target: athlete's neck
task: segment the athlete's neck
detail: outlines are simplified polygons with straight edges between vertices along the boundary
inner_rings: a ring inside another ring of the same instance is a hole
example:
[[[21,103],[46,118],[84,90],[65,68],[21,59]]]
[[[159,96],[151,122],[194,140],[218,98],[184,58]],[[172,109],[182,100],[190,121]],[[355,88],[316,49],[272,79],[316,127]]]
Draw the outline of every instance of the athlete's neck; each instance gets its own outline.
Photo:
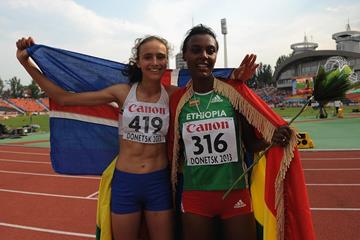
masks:
[[[213,90],[214,77],[212,76],[202,79],[193,79],[193,90],[196,92],[201,93],[205,93],[209,92]]]
[[[142,81],[138,83],[137,92],[141,94],[143,96],[147,97],[151,97],[155,95],[158,95],[161,91],[161,85],[157,83],[156,84]]]

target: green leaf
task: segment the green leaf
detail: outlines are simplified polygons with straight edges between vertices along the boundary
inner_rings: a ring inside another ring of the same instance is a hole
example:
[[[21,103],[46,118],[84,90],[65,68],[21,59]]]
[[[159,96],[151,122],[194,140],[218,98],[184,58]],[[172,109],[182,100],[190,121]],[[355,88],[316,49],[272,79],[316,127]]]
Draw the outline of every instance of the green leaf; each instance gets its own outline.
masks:
[[[327,102],[342,99],[344,98],[346,93],[351,87],[351,83],[349,79],[349,76],[352,72],[351,68],[346,65],[341,70],[337,69],[329,72],[325,72],[321,66],[315,79],[314,86],[314,96],[315,100],[319,102],[321,105],[325,105]]]
[[[349,75],[352,73],[352,69],[347,65],[344,65],[342,69],[341,68],[341,72],[345,72],[344,73]]]

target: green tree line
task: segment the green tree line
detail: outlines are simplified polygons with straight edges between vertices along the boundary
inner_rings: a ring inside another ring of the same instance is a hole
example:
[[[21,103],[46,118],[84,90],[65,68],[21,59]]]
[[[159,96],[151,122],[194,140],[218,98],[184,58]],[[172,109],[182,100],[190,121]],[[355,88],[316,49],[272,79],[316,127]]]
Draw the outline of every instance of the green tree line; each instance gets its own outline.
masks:
[[[28,85],[22,85],[20,79],[16,77],[6,80],[2,80],[0,77],[0,97],[3,98],[16,98],[29,97],[35,99],[39,99],[37,98],[45,97],[44,96],[40,89],[34,80]]]

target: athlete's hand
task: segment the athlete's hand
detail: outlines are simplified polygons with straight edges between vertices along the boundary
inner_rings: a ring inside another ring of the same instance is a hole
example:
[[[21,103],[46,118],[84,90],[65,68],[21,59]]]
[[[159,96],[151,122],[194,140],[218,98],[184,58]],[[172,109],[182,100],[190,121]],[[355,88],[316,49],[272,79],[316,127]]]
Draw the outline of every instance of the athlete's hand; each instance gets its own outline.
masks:
[[[255,63],[256,59],[257,58],[255,54],[247,54],[244,58],[239,67],[234,70],[233,75],[233,79],[244,82],[250,79],[255,74],[256,70],[259,65]]]
[[[272,138],[272,143],[276,145],[279,145],[285,147],[289,143],[292,133],[292,131],[289,126],[285,125],[287,126],[281,126],[275,130],[275,131]]]
[[[16,56],[20,63],[26,62],[28,60],[29,56],[29,55],[25,49],[35,44],[34,40],[31,37],[25,38],[24,37],[20,39],[16,42],[17,51],[16,52]]]

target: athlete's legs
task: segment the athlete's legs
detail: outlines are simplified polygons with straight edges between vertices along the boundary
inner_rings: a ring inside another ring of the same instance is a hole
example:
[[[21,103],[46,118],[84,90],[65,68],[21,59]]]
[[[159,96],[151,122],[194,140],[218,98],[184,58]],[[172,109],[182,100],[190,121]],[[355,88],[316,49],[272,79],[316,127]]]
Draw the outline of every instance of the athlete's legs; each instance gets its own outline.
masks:
[[[211,240],[215,239],[215,234],[214,227],[213,218],[201,216],[199,215],[188,213],[183,213],[182,216],[182,220],[183,232],[184,240]]]
[[[174,223],[172,222],[174,221],[173,210],[155,211],[150,211],[146,210],[145,213],[146,222],[148,227],[148,230],[150,235],[150,239],[155,240],[172,240],[174,231],[173,230]]]
[[[252,212],[250,213],[244,214],[233,217],[223,220],[223,227],[224,239],[229,240],[238,240],[242,239],[247,240],[256,240],[256,225],[253,213]]]
[[[111,213],[111,221],[113,237],[114,240],[137,240],[138,238],[139,231],[141,218],[141,212],[134,212],[136,213],[123,214],[119,214]]]

